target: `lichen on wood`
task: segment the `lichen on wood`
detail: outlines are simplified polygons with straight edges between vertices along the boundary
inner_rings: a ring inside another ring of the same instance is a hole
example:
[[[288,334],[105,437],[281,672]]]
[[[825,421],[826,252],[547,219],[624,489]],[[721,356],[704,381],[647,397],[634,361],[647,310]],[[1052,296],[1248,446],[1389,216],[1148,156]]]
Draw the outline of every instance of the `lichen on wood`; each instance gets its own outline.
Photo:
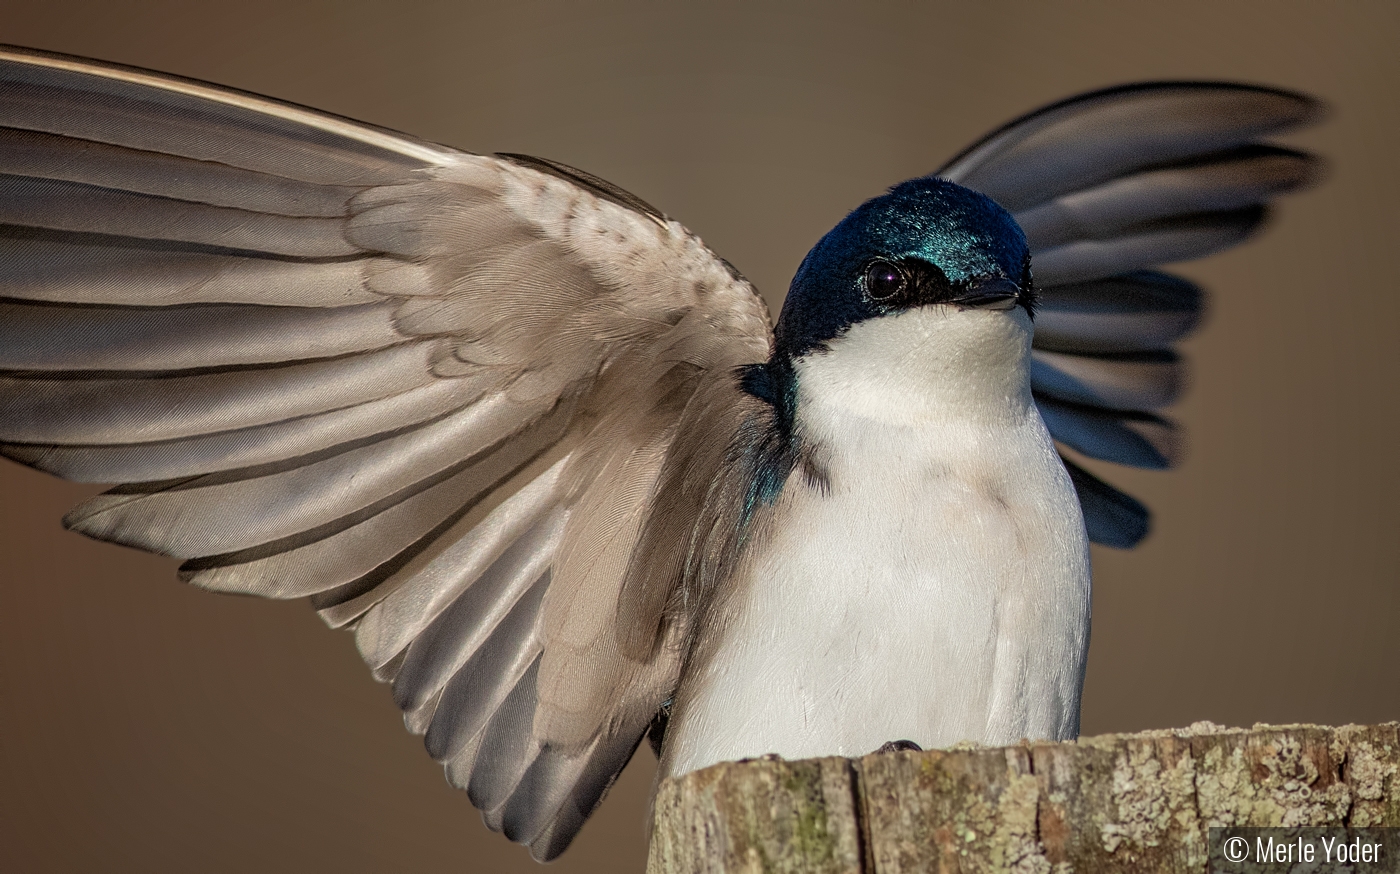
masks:
[[[879,753],[852,760],[836,758],[788,762],[774,757],[719,765],[660,784],[656,804],[648,874],[756,874],[796,872],[866,874],[929,872],[1056,874],[1142,871],[1207,872],[1209,829],[1223,827],[1400,827],[1400,726],[1257,726],[1245,731],[1200,722],[1186,729],[1103,736],[1062,743],[1027,743],[1005,748],[966,747],[940,751]]]
[[[658,827],[653,830],[648,869],[654,872],[684,871],[699,874],[760,874],[861,874],[863,869],[851,762],[843,757],[795,761],[766,758],[738,763],[723,763],[686,776],[683,780],[663,781],[654,802],[653,816]]]

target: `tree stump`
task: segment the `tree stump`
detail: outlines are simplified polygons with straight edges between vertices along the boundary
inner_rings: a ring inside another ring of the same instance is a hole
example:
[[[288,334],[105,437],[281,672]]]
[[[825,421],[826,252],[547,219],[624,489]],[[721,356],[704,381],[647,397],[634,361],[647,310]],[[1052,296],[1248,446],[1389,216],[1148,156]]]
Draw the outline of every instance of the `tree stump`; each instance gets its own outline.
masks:
[[[1062,743],[1029,743],[1003,748],[974,747],[791,761],[772,757],[718,765],[661,783],[656,797],[648,874],[907,874],[911,872],[1203,872],[1214,869],[1208,846],[1209,829],[1235,827],[1400,827],[1400,723],[1341,727],[1257,725],[1249,731],[1199,723],[1186,729],[1103,736]]]

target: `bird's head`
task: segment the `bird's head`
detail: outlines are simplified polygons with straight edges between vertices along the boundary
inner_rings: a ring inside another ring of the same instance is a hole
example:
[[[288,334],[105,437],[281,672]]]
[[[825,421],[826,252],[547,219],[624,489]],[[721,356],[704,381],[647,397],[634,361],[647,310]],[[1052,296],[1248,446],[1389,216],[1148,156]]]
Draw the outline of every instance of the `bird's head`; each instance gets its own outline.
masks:
[[[794,278],[776,328],[776,356],[792,360],[822,349],[860,323],[934,305],[947,305],[955,310],[1010,311],[1021,308],[1027,321],[1033,313],[1035,297],[1031,281],[1029,251],[1025,236],[1009,213],[983,194],[933,176],[907,181],[858,207],[822,238],[807,255]]]

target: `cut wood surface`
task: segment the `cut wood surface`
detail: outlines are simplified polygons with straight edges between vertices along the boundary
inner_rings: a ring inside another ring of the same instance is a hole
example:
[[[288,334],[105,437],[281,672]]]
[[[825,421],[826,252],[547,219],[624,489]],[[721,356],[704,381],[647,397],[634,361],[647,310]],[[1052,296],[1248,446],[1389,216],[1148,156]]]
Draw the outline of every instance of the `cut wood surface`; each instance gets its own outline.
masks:
[[[790,761],[772,757],[718,765],[661,783],[656,797],[648,874],[729,874],[767,872],[825,874],[905,874],[909,872],[1205,872],[1211,869],[1207,830],[1216,827],[1400,827],[1400,723],[1332,728],[1311,725],[1257,726],[1245,731],[1200,722],[1186,729],[1102,736],[1061,743],[1037,742],[1002,748],[975,747]]]

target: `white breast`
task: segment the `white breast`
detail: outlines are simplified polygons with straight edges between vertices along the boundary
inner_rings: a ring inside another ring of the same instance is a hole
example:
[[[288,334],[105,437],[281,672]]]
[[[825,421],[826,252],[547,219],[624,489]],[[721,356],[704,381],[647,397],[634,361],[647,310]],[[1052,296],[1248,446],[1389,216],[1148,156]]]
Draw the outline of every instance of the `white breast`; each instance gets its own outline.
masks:
[[[825,485],[796,470],[783,489],[769,535],[751,547],[731,592],[682,684],[667,734],[664,770],[675,775],[719,761],[776,753],[788,758],[866,754],[889,740],[910,739],[930,748],[966,740],[1005,745],[1025,737],[1061,739],[1075,736],[1089,624],[1089,553],[1077,497],[1032,401],[1026,371],[1031,326],[1023,311],[991,312],[935,306],[857,324],[827,351],[808,355],[798,363],[798,434],[825,475]]]

